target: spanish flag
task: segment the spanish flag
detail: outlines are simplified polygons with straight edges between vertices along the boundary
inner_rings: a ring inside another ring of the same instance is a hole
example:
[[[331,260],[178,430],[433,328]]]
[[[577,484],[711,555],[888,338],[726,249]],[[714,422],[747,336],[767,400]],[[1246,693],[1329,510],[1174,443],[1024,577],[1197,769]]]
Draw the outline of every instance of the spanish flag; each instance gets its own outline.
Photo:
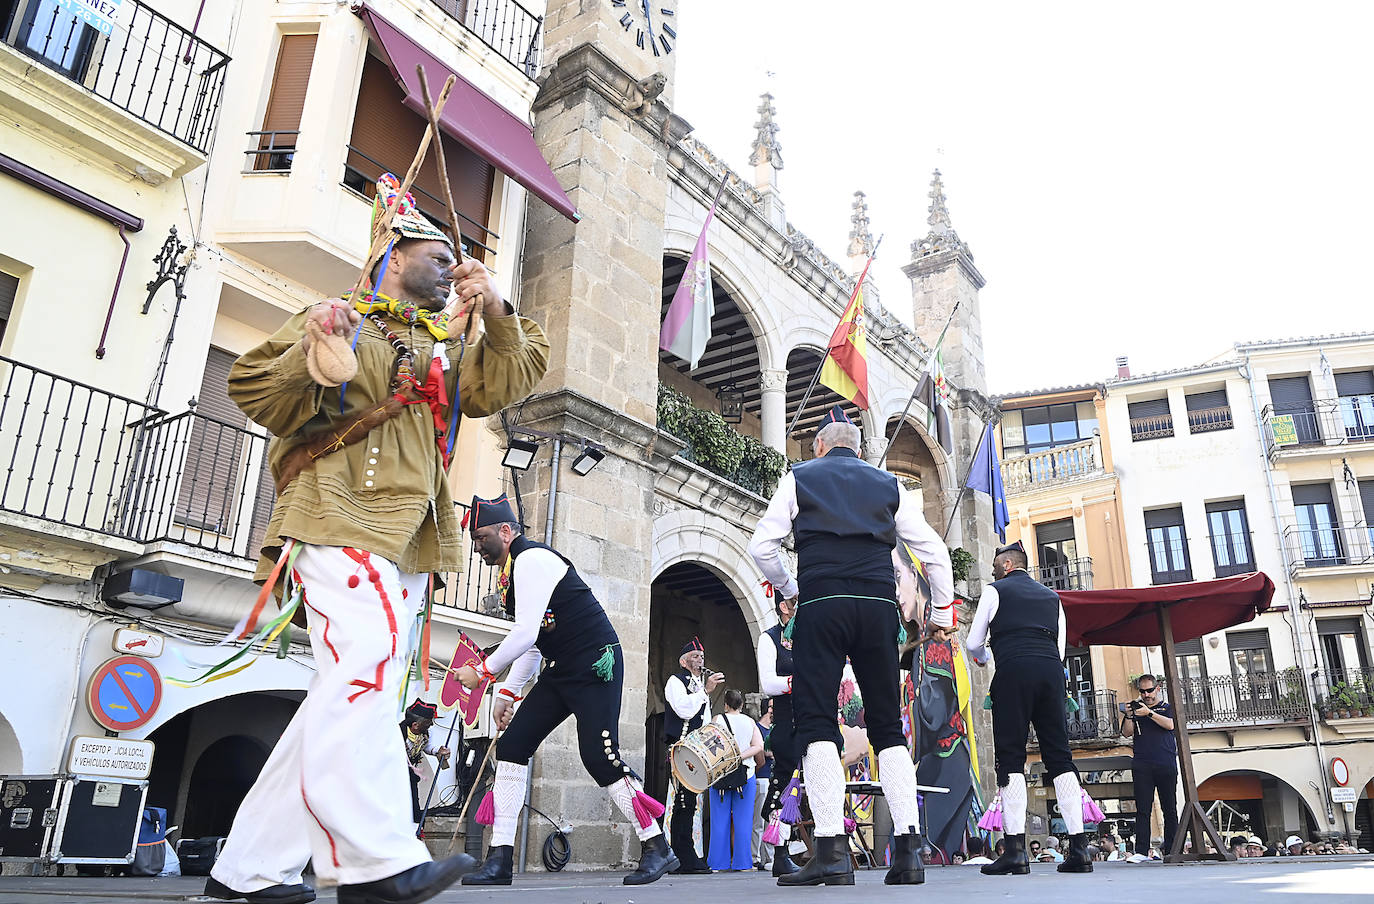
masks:
[[[866,411],[869,406],[866,354],[867,350],[866,328],[862,292],[862,286],[872,260],[870,256],[856,285],[848,305],[830,340],[827,356],[821,370],[819,382]]]

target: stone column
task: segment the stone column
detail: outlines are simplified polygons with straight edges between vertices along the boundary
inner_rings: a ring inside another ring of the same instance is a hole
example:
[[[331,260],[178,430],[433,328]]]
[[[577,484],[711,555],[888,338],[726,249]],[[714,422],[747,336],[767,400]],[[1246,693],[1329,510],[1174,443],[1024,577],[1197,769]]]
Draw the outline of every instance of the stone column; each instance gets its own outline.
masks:
[[[887,442],[886,438],[878,436],[871,436],[863,440],[863,456],[865,460],[874,465],[877,466],[887,447]]]
[[[786,429],[787,425],[786,396],[787,370],[770,370],[761,371],[761,425],[762,441],[765,445],[786,455]]]

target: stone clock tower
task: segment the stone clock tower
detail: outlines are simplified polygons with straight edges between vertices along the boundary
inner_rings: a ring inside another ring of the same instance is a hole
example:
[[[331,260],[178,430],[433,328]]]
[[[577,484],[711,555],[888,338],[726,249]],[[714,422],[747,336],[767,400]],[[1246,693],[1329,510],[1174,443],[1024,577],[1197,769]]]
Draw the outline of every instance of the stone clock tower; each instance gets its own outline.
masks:
[[[644,770],[654,462],[674,449],[659,449],[655,420],[668,158],[690,127],[668,110],[679,33],[678,0],[654,0],[647,13],[639,0],[550,0],[545,21],[546,68],[534,107],[535,140],[581,215],[575,224],[537,201],[529,205],[520,301],[521,312],[541,322],[552,343],[548,374],[520,413],[519,426],[595,442],[605,447],[605,458],[585,477],[568,467],[580,448],[565,438],[560,462],[544,451],[536,468],[520,477],[530,534],[543,540],[552,513],[552,545],[569,556],[602,601],[620,637],[626,666],[624,700],[620,718],[620,749],[637,774]],[[638,859],[639,842],[579,762],[571,719],[536,756],[533,771],[533,806],[574,824],[578,864],[628,864]],[[526,854],[536,864],[545,830],[530,826]]]

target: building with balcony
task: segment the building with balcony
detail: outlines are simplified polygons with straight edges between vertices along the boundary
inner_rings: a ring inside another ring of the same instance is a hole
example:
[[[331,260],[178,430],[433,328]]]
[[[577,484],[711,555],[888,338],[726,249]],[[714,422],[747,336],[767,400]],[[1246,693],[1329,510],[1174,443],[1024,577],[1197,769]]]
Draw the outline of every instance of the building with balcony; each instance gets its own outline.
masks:
[[[1374,721],[1366,717],[1369,616],[1374,584],[1368,525],[1374,504],[1374,440],[1362,427],[1374,379],[1374,333],[1238,344],[1210,364],[1142,376],[1123,374],[1107,382],[1106,422],[1115,437],[1114,458],[1121,482],[1133,586],[1174,583],[1263,571],[1278,585],[1272,609],[1250,623],[1179,645],[1178,664],[1182,687],[1169,690],[1170,700],[1187,715],[1202,798],[1270,840],[1295,831],[1307,838],[1318,832],[1358,833],[1369,844],[1369,783],[1374,777]],[[1350,813],[1331,801],[1331,758],[1345,760],[1360,799]],[[1158,649],[1148,655],[1151,671],[1161,671]]]

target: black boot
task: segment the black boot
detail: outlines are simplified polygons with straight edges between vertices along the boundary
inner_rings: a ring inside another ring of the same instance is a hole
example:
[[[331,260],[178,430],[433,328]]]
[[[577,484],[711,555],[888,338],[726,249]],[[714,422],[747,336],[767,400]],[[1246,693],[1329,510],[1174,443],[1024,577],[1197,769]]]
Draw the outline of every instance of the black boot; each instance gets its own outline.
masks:
[[[1025,833],[1015,835],[1004,835],[1005,852],[994,861],[981,867],[981,873],[988,875],[1025,875],[1030,873],[1030,866],[1025,847]]]
[[[923,862],[921,858],[922,839],[920,835],[912,833],[895,836],[893,842],[893,851],[891,864],[883,882],[888,885],[913,884],[923,884],[925,876]]]
[[[460,884],[478,886],[511,885],[513,870],[513,845],[492,845],[489,850],[485,861],[477,871],[464,876]]]
[[[800,870],[792,874],[780,876],[776,882],[780,886],[854,885],[853,868],[848,846],[848,836],[842,834],[837,836],[816,836],[814,856]]]
[[[1070,836],[1068,849],[1063,862],[1058,865],[1057,871],[1063,873],[1091,873],[1093,869],[1091,857],[1088,851],[1088,837],[1086,833],[1079,833]]]
[[[474,870],[477,864],[474,858],[464,852],[440,861],[425,862],[388,878],[366,883],[339,886],[337,896],[338,904],[419,904],[440,893],[463,875]]]
[[[661,833],[641,842],[641,858],[637,869],[622,879],[624,885],[645,885],[656,881],[665,873],[678,867],[680,862],[667,843],[665,837]]]
[[[777,877],[791,875],[800,869],[791,858],[788,849],[788,845],[786,843],[773,846],[774,854],[772,869],[772,876]]]
[[[244,900],[254,904],[309,904],[317,898],[313,888],[306,884],[284,885],[276,885],[252,892],[240,892],[230,888],[212,877],[208,877],[203,896],[225,900]]]

